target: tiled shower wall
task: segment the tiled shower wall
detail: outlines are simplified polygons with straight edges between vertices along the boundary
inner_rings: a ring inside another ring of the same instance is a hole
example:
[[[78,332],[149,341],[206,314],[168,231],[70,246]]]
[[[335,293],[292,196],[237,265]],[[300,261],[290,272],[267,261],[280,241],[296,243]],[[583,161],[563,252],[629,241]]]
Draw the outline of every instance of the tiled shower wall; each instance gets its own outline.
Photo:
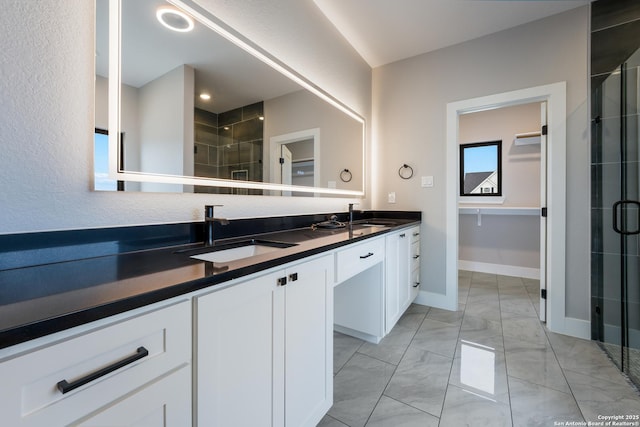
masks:
[[[245,176],[247,180],[261,182],[263,177],[262,157],[263,158],[263,102],[259,102],[218,114],[212,113],[201,109],[195,108],[195,139],[194,168],[196,176],[226,179],[243,179]],[[243,194],[261,194],[261,190],[248,190],[230,189],[219,187],[196,187],[195,191],[201,193],[235,193],[243,191]]]

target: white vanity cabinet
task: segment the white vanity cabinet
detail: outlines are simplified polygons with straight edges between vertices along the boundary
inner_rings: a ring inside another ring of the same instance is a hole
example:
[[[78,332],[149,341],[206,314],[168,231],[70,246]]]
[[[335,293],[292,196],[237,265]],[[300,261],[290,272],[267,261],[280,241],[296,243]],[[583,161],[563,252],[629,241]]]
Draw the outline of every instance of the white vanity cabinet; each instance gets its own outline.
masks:
[[[333,256],[323,256],[312,260],[290,264],[266,274],[252,277],[233,286],[195,298],[196,339],[195,356],[196,406],[196,424],[201,427],[252,426],[285,426],[292,427],[315,426],[332,405],[333,335]]]
[[[419,260],[419,227],[413,227],[388,234],[385,238],[386,249],[385,260],[385,333],[389,333],[402,315],[417,296],[418,292]]]
[[[167,426],[183,427],[191,424],[191,309],[189,300],[184,299],[175,303],[129,315],[121,315],[75,328],[72,334],[56,334],[34,341],[32,348],[20,347],[19,353],[11,354],[11,348],[1,352],[0,369],[0,411],[3,425],[12,426]]]

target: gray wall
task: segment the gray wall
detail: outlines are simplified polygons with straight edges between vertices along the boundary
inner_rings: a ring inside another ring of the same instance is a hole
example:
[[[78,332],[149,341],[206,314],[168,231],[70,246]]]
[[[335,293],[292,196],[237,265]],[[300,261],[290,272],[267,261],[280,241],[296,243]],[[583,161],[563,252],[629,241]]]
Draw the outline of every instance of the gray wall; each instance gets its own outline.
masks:
[[[422,265],[425,290],[443,294],[445,289],[445,172],[446,105],[450,102],[562,81],[567,81],[567,223],[566,292],[567,316],[588,320],[589,245],[589,173],[587,76],[589,7],[582,7],[555,16],[457,45],[373,69],[373,144],[378,150],[375,174],[377,185],[374,196],[375,208],[414,209],[423,211]],[[412,164],[416,175],[412,180],[402,181],[396,171],[404,163]],[[433,175],[435,186],[431,188],[420,188],[421,175]],[[387,193],[396,191],[397,204],[387,204]]]
[[[540,268],[540,221],[538,216],[512,215],[481,215],[481,226],[477,226],[477,215],[460,215],[459,228],[459,260],[536,269]]]
[[[82,228],[202,220],[203,204],[224,203],[219,215],[231,218],[322,212],[345,211],[350,200],[307,197],[304,204],[287,198],[190,194],[159,194],[92,192],[92,153],[94,118],[94,3],[89,0],[10,0],[3,2],[0,23],[3,35],[1,43],[0,91],[4,100],[0,113],[0,144],[4,151],[0,159],[0,233]],[[268,50],[310,77],[319,85],[366,117],[370,115],[371,95],[371,69],[326,20],[313,3],[290,0],[265,3],[262,7],[253,2],[227,2],[222,0],[204,1],[221,19],[229,19],[231,26],[242,32],[249,31],[251,37]]]

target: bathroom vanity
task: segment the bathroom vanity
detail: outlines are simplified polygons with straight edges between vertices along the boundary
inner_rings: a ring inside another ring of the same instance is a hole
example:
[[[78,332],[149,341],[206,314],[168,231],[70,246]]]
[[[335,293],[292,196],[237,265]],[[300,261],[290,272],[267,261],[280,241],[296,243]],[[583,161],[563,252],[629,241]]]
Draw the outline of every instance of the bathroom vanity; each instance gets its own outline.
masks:
[[[4,379],[0,394],[0,408],[8,425],[43,426],[55,425],[280,426],[315,426],[332,405],[334,306],[336,329],[376,342],[383,338],[411,302],[419,289],[413,256],[418,255],[420,213],[372,213],[355,221],[353,226],[334,230],[277,227],[278,231],[220,239],[212,249],[221,249],[249,240],[276,241],[284,245],[267,252],[223,262],[209,262],[194,258],[209,250],[194,243],[0,270],[0,323],[0,375]],[[274,222],[291,225],[296,220],[285,217]],[[29,294],[28,287],[39,287]]]

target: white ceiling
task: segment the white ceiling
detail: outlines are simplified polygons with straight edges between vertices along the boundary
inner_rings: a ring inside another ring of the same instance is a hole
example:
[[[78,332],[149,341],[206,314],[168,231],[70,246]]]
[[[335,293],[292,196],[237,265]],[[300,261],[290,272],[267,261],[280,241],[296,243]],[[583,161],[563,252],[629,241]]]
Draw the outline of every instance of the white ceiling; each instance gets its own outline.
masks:
[[[590,0],[328,0],[313,0],[320,9],[367,62],[372,68],[459,43],[540,19],[588,4]]]

